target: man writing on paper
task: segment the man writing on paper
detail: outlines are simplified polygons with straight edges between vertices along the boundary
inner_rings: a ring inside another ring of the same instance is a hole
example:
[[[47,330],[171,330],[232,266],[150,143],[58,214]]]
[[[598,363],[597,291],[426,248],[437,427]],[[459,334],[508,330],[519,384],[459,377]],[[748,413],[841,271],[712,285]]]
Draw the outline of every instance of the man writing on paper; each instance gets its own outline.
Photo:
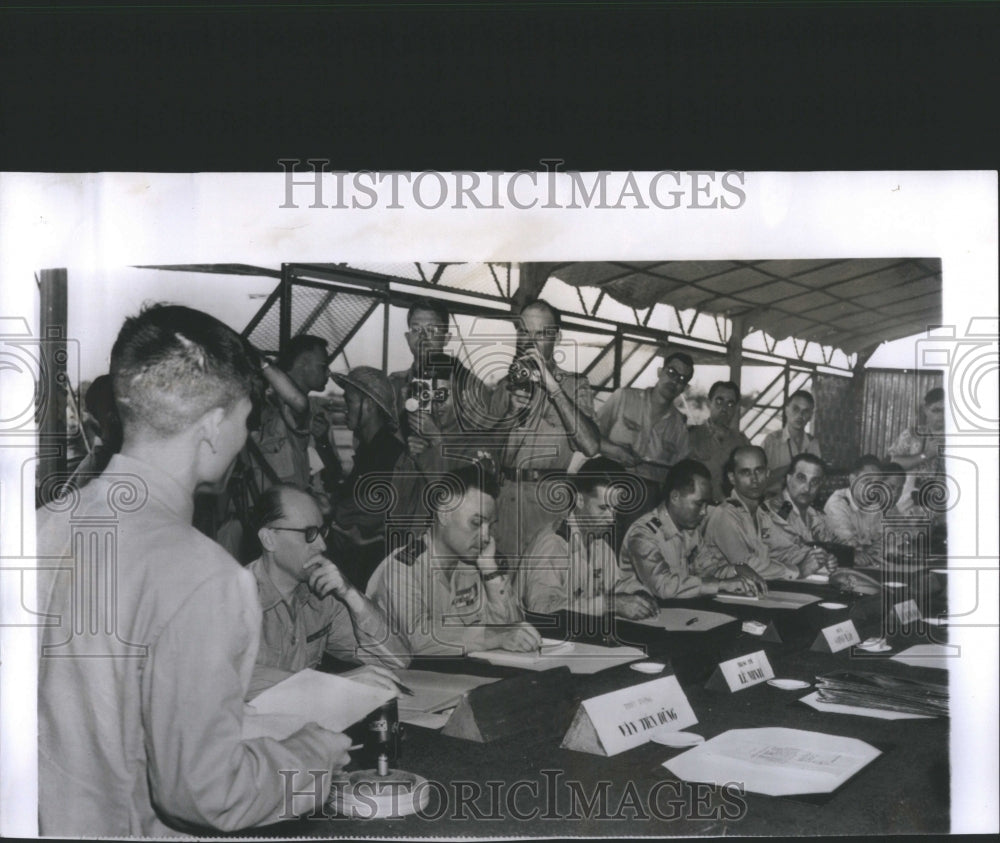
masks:
[[[263,554],[247,567],[255,576],[263,615],[261,639],[249,695],[253,696],[296,671],[318,667],[325,652],[345,661],[370,663],[404,669],[411,660],[406,642],[389,630],[384,613],[344,577],[336,565],[323,555],[326,548],[322,516],[313,496],[291,485],[278,485],[266,490],[257,504],[255,516]],[[379,667],[367,666],[345,674],[355,680],[394,689],[393,675]]]
[[[432,526],[423,537],[390,554],[373,574],[366,593],[385,611],[393,630],[404,636],[413,655],[461,655],[479,650],[499,648],[524,652],[538,649],[542,639],[532,625],[523,622],[523,613],[506,569],[499,565],[492,533],[495,516],[497,491],[492,480],[476,464],[444,476],[444,482],[429,495],[433,514]]]
[[[756,595],[758,578],[745,571],[722,579],[718,576],[700,576],[694,572],[693,564],[702,541],[698,529],[704,518],[711,499],[711,476],[706,466],[695,460],[687,459],[679,462],[670,469],[665,480],[659,506],[633,523],[626,534],[620,558],[621,570],[616,588],[619,592],[634,593],[644,589],[659,598],[689,598],[723,592]]]
[[[557,525],[545,525],[536,534],[519,563],[516,579],[523,607],[529,611],[548,613],[566,609],[587,614],[600,615],[608,611],[629,619],[643,619],[657,614],[657,604],[646,594],[614,594],[617,566],[612,544],[608,540],[616,516],[614,474],[621,473],[620,465],[600,456],[585,463],[576,475],[569,477],[574,493],[574,507],[569,516]]]
[[[819,491],[825,469],[823,461],[811,453],[800,453],[790,462],[781,495],[768,500],[767,505],[771,514],[772,526],[767,540],[770,558],[788,567],[797,567],[801,578],[817,573],[832,573],[838,566],[837,558],[818,544],[835,542],[836,538],[823,517],[812,505]]]
[[[707,521],[704,532],[704,541],[696,557],[695,567],[700,575],[725,579],[740,574],[756,584],[760,592],[766,592],[765,579],[797,579],[800,572],[771,558],[767,544],[772,525],[770,512],[763,498],[767,475],[767,462],[763,449],[757,446],[742,446],[733,450],[725,468],[727,483],[732,492],[723,503],[714,509]]]
[[[261,615],[253,577],[217,544],[191,527],[196,487],[222,480],[245,442],[252,395],[262,391],[261,378],[249,348],[235,332],[209,315],[183,307],[157,305],[126,321],[111,351],[111,375],[124,435],[122,447],[103,473],[82,490],[74,506],[55,505],[38,513],[39,608],[51,622],[42,627],[38,680],[40,834],[47,836],[168,836],[193,825],[229,831],[275,821],[287,810],[285,770],[327,771],[348,765],[348,738],[310,723],[283,740],[242,740],[243,707],[259,642]]]

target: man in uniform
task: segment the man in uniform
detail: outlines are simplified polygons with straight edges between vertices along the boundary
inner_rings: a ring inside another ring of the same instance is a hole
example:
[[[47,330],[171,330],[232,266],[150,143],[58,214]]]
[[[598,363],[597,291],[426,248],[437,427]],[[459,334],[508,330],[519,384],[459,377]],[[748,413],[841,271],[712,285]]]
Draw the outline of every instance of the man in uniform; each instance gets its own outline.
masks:
[[[493,394],[490,414],[507,434],[499,456],[502,485],[498,502],[499,524],[497,539],[499,553],[510,558],[521,557],[527,543],[542,526],[565,518],[567,506],[544,480],[548,476],[560,476],[568,467],[576,450],[588,457],[596,456],[600,446],[600,434],[593,418],[593,399],[590,386],[585,376],[565,371],[555,364],[554,351],[560,337],[561,316],[554,307],[540,299],[525,306],[518,319],[516,351],[510,374],[500,381]]]
[[[716,381],[709,390],[709,418],[702,424],[688,428],[692,457],[703,463],[712,474],[712,494],[714,502],[721,502],[725,496],[723,489],[723,466],[734,448],[751,444],[746,436],[731,426],[738,409],[741,395],[739,387],[732,381]]]
[[[254,579],[224,549],[191,527],[194,492],[200,484],[215,484],[225,475],[245,442],[251,398],[261,378],[248,347],[234,331],[206,314],[185,307],[157,305],[125,321],[111,352],[111,374],[124,433],[122,448],[102,474],[81,491],[73,506],[54,505],[38,514],[39,610],[50,622],[42,627],[38,676],[40,833],[44,836],[138,837],[175,835],[194,826],[233,830],[276,821],[288,811],[284,770],[329,771],[349,764],[349,739],[311,722],[284,739],[242,739],[243,707],[258,647],[262,617]]]
[[[474,465],[450,474],[444,487],[431,496],[434,516],[430,529],[422,538],[406,543],[400,550],[390,553],[370,579],[367,594],[385,611],[392,629],[402,635],[414,655],[461,656],[474,651],[500,648],[515,651],[538,650],[542,640],[532,625],[523,622],[523,613],[507,571],[499,566],[491,533],[495,516],[496,489],[492,481]]]
[[[659,598],[689,598],[720,593],[756,593],[755,578],[736,572],[726,578],[697,575],[692,567],[702,541],[698,529],[705,516],[711,497],[711,476],[706,467],[696,460],[686,459],[675,464],[667,474],[659,506],[635,521],[626,533],[620,559],[621,570],[617,590],[630,593],[644,589]]]
[[[799,453],[808,452],[818,457],[822,457],[818,440],[805,430],[814,415],[815,402],[811,393],[805,390],[798,390],[790,395],[783,409],[784,427],[780,430],[768,434],[762,442],[769,470],[765,494],[770,495],[780,494],[786,472],[793,458]]]
[[[695,566],[700,575],[728,578],[738,573],[755,582],[760,590],[766,590],[764,579],[797,579],[799,571],[770,558],[768,540],[772,525],[769,509],[763,500],[767,471],[767,461],[762,448],[753,445],[735,448],[726,464],[727,482],[733,492],[724,502],[713,510],[706,523],[703,543],[697,555]]]
[[[629,619],[642,619],[656,614],[657,604],[645,594],[614,594],[617,572],[616,557],[607,537],[616,516],[614,473],[622,471],[616,463],[602,456],[584,464],[578,473],[569,478],[574,490],[574,509],[559,525],[544,525],[529,544],[517,570],[518,589],[524,609],[547,614],[565,609],[598,616],[611,611],[620,616]]]
[[[856,461],[849,476],[851,486],[833,492],[827,500],[824,510],[827,525],[837,540],[853,548],[857,567],[882,567],[887,561],[883,552],[884,516],[900,516],[896,505],[901,496],[905,480],[905,470],[898,466],[894,473],[885,472],[882,463],[875,455],[865,454]]]
[[[825,518],[812,506],[823,479],[825,468],[822,459],[808,453],[800,453],[791,461],[781,495],[768,500],[767,504],[771,515],[772,527],[768,537],[770,558],[790,568],[798,568],[801,578],[816,573],[832,573],[838,566],[837,557],[820,543],[834,543],[836,538],[827,525]]]
[[[689,437],[685,418],[674,404],[692,378],[694,373],[693,360],[686,352],[665,352],[656,384],[646,389],[624,387],[614,391],[597,413],[596,419],[601,435],[601,453],[634,470],[635,475],[642,479],[647,490],[646,501],[638,511],[644,512],[655,507],[669,466],[690,455]]]
[[[323,519],[313,496],[293,486],[277,485],[265,491],[258,502],[255,515],[263,554],[247,566],[256,579],[263,616],[261,643],[256,662],[250,697],[299,670],[318,667],[325,652],[346,662],[361,662],[370,665],[343,675],[395,690],[391,674],[373,665],[404,669],[411,659],[405,642],[389,630],[384,613],[357,589],[324,554]]]

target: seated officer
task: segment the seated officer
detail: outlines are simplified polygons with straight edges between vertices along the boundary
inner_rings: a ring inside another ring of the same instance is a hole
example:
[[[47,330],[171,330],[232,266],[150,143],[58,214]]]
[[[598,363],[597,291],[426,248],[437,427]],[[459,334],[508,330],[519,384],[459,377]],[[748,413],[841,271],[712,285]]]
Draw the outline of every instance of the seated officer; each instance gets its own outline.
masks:
[[[726,465],[727,487],[731,489],[731,494],[724,502],[713,510],[706,523],[703,543],[698,553],[695,566],[700,575],[728,578],[736,574],[746,576],[764,590],[763,579],[796,579],[799,572],[771,558],[767,544],[772,526],[770,511],[763,500],[767,473],[767,462],[763,449],[757,446],[741,446],[733,450]]]
[[[658,605],[645,594],[614,594],[617,566],[612,545],[608,539],[616,517],[614,473],[622,470],[618,464],[606,458],[596,458],[585,463],[577,474],[570,477],[574,490],[574,509],[559,525],[546,525],[539,530],[528,546],[518,566],[516,581],[523,606],[530,611],[549,613],[564,609],[595,615],[611,611],[625,618],[640,619],[655,615]]]
[[[688,598],[722,592],[756,594],[755,578],[738,573],[725,579],[714,576],[700,576],[694,573],[692,562],[696,557],[702,540],[698,530],[711,500],[711,476],[707,468],[697,460],[685,459],[671,467],[664,484],[659,507],[635,521],[626,534],[621,551],[621,568],[617,591],[630,593],[644,588],[659,598]]]
[[[446,486],[429,495],[434,519],[426,535],[389,554],[370,579],[367,592],[384,610],[393,628],[404,637],[413,655],[441,655],[460,656],[472,651],[500,648],[515,651],[530,651],[540,647],[541,638],[532,625],[523,622],[523,613],[506,570],[498,564],[492,530],[496,509],[496,484],[475,464],[445,476]]]
[[[855,565],[859,567],[882,567],[886,562],[883,551],[884,515],[899,515],[896,505],[901,495],[905,479],[905,471],[895,463],[895,471],[885,472],[880,460],[872,454],[865,454],[856,461],[849,476],[850,487],[832,492],[823,510],[827,523],[836,540],[853,548],[855,553]]]
[[[823,461],[811,453],[799,453],[790,463],[781,494],[768,500],[767,504],[771,514],[772,526],[768,539],[768,545],[771,559],[798,569],[801,578],[818,572],[831,573],[837,568],[837,559],[832,553],[820,546],[820,542],[831,543],[836,541],[822,514],[812,507],[826,471]]]
[[[289,484],[270,487],[259,500],[255,513],[263,554],[247,566],[255,577],[263,615],[261,640],[248,698],[301,669],[318,667],[325,652],[345,661],[381,664],[390,667],[406,667],[411,657],[404,641],[390,632],[383,612],[343,577],[336,565],[324,556],[323,519],[313,496]],[[345,674],[357,680],[394,689],[390,673],[374,666]]]

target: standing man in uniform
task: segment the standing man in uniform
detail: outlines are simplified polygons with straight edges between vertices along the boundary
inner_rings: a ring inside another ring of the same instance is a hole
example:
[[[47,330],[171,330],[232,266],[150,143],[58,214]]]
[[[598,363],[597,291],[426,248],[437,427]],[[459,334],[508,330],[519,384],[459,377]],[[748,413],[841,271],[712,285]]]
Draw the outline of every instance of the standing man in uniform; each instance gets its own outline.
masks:
[[[532,625],[523,622],[523,614],[508,571],[498,564],[492,532],[497,491],[492,481],[474,465],[453,473],[440,493],[431,495],[433,519],[429,532],[389,555],[376,570],[369,583],[367,593],[386,613],[392,629],[405,639],[413,655],[461,656],[474,651],[500,648],[515,651],[531,651],[541,646],[541,638]]]
[[[720,593],[757,594],[757,579],[744,572],[721,578],[717,576],[699,576],[693,568],[702,540],[698,529],[704,518],[711,499],[711,477],[707,468],[696,460],[686,459],[675,464],[668,473],[662,491],[661,503],[655,509],[636,520],[626,533],[620,558],[620,572],[617,591],[629,593],[645,590],[661,599],[689,598]]]
[[[792,460],[797,454],[807,452],[822,458],[818,440],[805,430],[814,415],[815,402],[811,393],[805,390],[798,390],[790,395],[783,409],[785,426],[780,430],[768,434],[763,441],[763,448],[769,469],[769,473],[765,490],[768,495],[780,494],[785,475]]]
[[[647,594],[615,594],[618,566],[608,535],[614,523],[616,490],[614,474],[622,472],[618,464],[604,457],[599,457],[584,464],[578,473],[569,477],[574,491],[574,508],[565,520],[556,525],[544,525],[529,544],[517,572],[518,591],[524,608],[532,612],[549,613],[565,609],[598,616],[611,611],[624,618],[641,619],[656,615],[657,605]]]
[[[42,627],[38,677],[40,833],[44,836],[138,837],[175,835],[194,826],[228,831],[276,821],[287,811],[285,771],[331,771],[349,764],[349,739],[311,722],[284,739],[242,739],[243,707],[258,648],[262,618],[253,575],[191,525],[196,487],[218,482],[228,471],[247,438],[247,420],[260,377],[248,346],[235,332],[209,315],[185,307],[156,305],[125,321],[111,352],[111,374],[124,433],[123,444],[103,474],[82,490],[74,507],[53,506],[38,513],[39,609],[51,622]],[[114,548],[109,550],[108,523],[114,524]]]
[[[703,463],[711,472],[713,501],[720,502],[724,499],[723,483],[724,477],[723,467],[734,448],[751,444],[746,436],[731,426],[738,409],[741,396],[739,388],[733,381],[716,381],[709,390],[709,416],[705,423],[688,428],[692,457]]]
[[[766,591],[765,579],[797,579],[799,571],[770,558],[768,542],[772,526],[770,512],[763,499],[767,472],[767,460],[762,448],[753,445],[735,448],[726,465],[727,482],[732,491],[729,497],[711,513],[705,526],[703,543],[697,555],[695,566],[700,575],[727,578],[738,574],[754,580],[762,591]]]
[[[635,511],[641,514],[655,507],[669,467],[689,455],[690,447],[686,419],[674,404],[684,391],[694,374],[693,360],[686,352],[664,352],[662,365],[655,385],[645,389],[623,387],[614,391],[597,413],[596,421],[601,434],[601,453],[630,469],[642,480],[646,490],[645,503]]]
[[[555,364],[554,353],[560,338],[560,312],[541,298],[525,306],[518,319],[516,352],[509,374],[500,381],[493,394],[491,415],[507,434],[499,455],[502,484],[498,502],[499,524],[497,537],[498,551],[508,558],[518,558],[532,537],[542,526],[563,519],[567,513],[567,503],[552,495],[546,476],[565,473],[576,450],[591,458],[598,454],[601,435],[593,419],[593,398],[590,386],[585,376],[565,371]]]

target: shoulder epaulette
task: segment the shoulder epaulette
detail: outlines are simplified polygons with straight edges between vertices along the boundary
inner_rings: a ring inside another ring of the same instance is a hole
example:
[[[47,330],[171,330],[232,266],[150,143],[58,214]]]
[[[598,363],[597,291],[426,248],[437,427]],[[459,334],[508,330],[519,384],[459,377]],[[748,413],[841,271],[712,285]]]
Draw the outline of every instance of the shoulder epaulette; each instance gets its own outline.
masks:
[[[396,560],[405,565],[412,566],[425,551],[425,543],[423,538],[410,538],[405,545],[398,550],[395,554]]]
[[[663,525],[661,520],[656,516],[652,516],[647,523],[647,527],[655,534],[661,529]]]
[[[790,514],[792,510],[793,504],[786,500],[781,505],[776,511],[776,514],[783,519],[787,519]]]
[[[568,520],[564,519],[559,525],[554,533],[568,543],[570,539],[570,527]]]

